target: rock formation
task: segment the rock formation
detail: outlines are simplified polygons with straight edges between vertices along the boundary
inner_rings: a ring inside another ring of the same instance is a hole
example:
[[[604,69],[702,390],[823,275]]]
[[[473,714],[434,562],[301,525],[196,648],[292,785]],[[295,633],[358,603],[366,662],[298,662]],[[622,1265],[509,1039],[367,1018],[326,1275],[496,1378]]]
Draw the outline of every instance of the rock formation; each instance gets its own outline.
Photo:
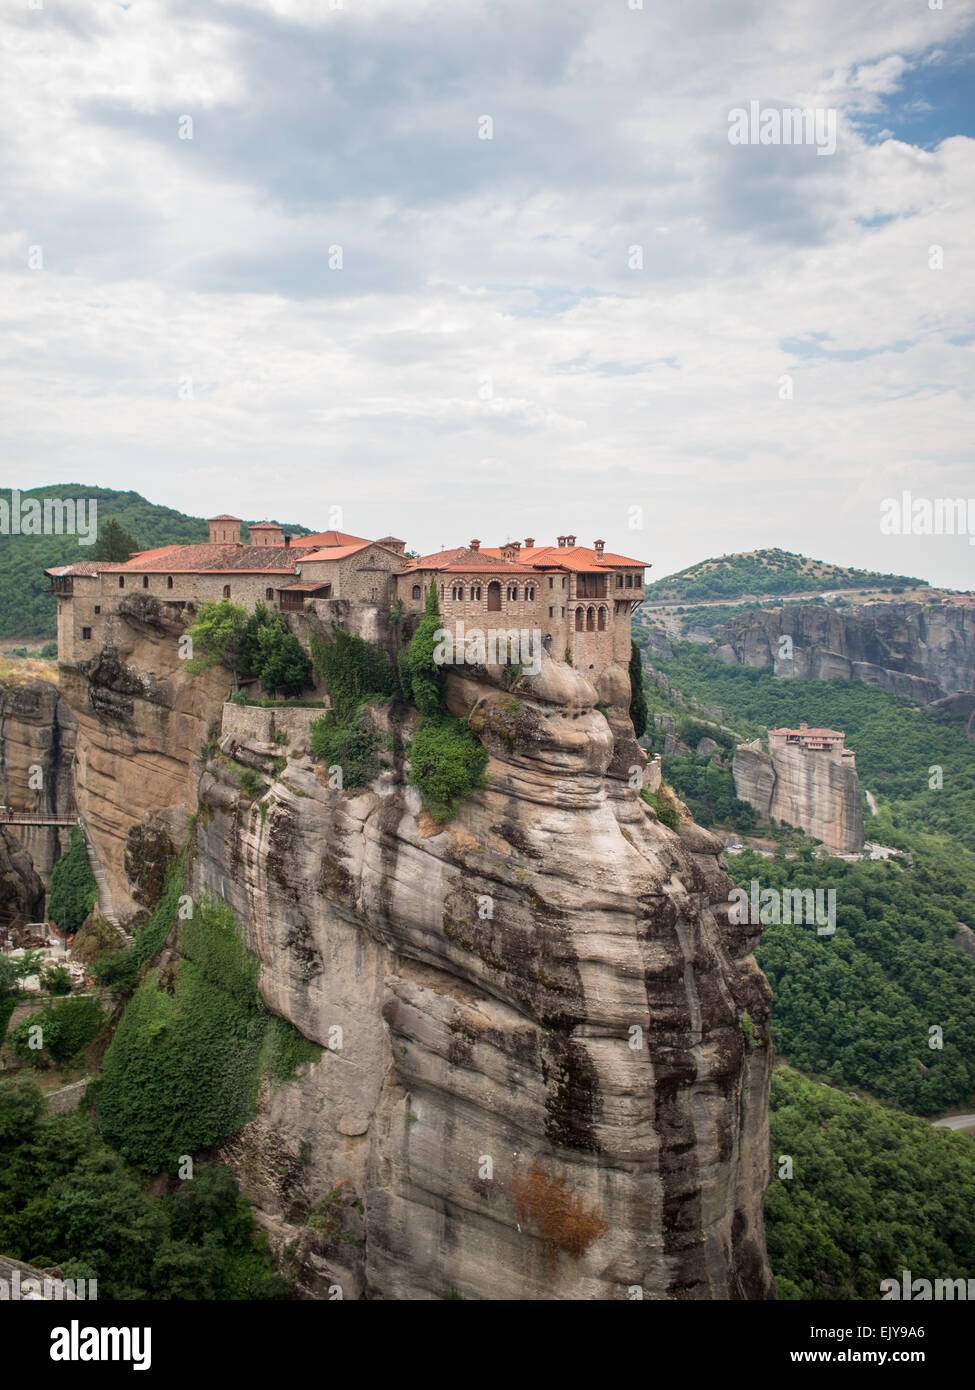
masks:
[[[55,683],[36,679],[0,688],[0,804],[18,809],[73,814],[75,810],[72,769],[74,760],[76,720]],[[70,829],[53,826],[8,827],[8,831],[30,855],[35,869],[46,886],[51,870],[68,845]]]
[[[0,827],[0,924],[21,923],[40,920],[44,911],[45,897],[44,886],[34,868],[29,854],[6,828]]]
[[[777,748],[772,756],[762,751],[760,739],[736,748],[732,768],[736,796],[753,806],[761,818],[799,827],[834,853],[851,853],[861,849],[864,841],[862,804],[857,773],[853,766],[832,761],[828,756],[800,747]]]
[[[720,841],[690,821],[672,833],[638,796],[646,756],[633,738],[627,671],[611,666],[595,688],[572,667],[549,661],[509,693],[495,670],[450,675],[450,705],[466,715],[489,752],[487,784],[446,827],[437,827],[408,783],[409,746],[418,716],[397,703],[378,710],[386,768],[370,789],[354,795],[333,789],[298,734],[287,745],[259,742],[232,720],[201,771],[200,750],[217,731],[225,692],[212,674],[191,683],[175,658],[175,618],[120,618],[108,649],[66,674],[63,687],[78,716],[79,803],[119,904],[138,907],[140,853],[130,832],[167,825],[174,837],[196,810],[191,889],[224,897],[258,961],[265,1002],[325,1050],[294,1082],[264,1084],[256,1117],[225,1149],[279,1251],[285,1250],[306,1295],[384,1298],[628,1299],[768,1298],[774,1296],[764,1245],[762,1202],[768,1179],[769,989],[752,956],[758,928],[730,924]],[[232,762],[261,770],[269,788],[257,804],[243,792]],[[315,1233],[306,1215],[325,1204],[336,1225]]]
[[[942,696],[975,689],[975,608],[968,603],[926,604],[905,601],[862,605],[839,609],[824,605],[798,602],[742,613],[713,631],[711,648],[722,661],[756,667],[771,665],[781,678],[859,679],[892,693],[927,703]],[[790,649],[779,640],[784,636],[791,639],[791,655],[779,654]]]

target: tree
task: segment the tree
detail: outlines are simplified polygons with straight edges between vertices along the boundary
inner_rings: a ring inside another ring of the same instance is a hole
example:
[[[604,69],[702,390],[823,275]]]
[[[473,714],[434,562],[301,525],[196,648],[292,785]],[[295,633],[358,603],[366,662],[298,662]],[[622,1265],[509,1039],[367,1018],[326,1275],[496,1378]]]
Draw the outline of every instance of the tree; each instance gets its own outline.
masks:
[[[271,695],[280,688],[289,693],[296,693],[308,682],[310,662],[296,636],[287,630],[281,617],[276,614],[258,631],[256,671],[263,687]]]
[[[113,518],[109,518],[99,529],[98,537],[90,553],[89,559],[113,563],[123,563],[129,560],[132,554],[137,553],[142,549],[140,543]]]
[[[65,935],[77,932],[97,902],[98,890],[88,858],[84,837],[80,827],[76,826],[72,828],[69,848],[53,868],[51,879],[48,915]]]
[[[219,601],[207,600],[200,605],[196,620],[189,630],[195,654],[186,665],[191,674],[197,674],[216,665],[222,665],[234,673],[236,687],[238,675],[242,672],[244,645],[250,619],[245,609],[225,598]]]
[[[631,692],[630,715],[637,738],[643,735],[646,730],[648,719],[648,711],[646,697],[643,685],[643,675],[640,649],[635,642],[631,642],[631,655],[629,665],[629,672]]]
[[[422,715],[438,715],[445,711],[446,674],[444,668],[433,660],[437,642],[437,633],[442,627],[435,584],[431,584],[426,597],[424,615],[409,646],[401,656],[400,672],[404,697],[414,705]]]

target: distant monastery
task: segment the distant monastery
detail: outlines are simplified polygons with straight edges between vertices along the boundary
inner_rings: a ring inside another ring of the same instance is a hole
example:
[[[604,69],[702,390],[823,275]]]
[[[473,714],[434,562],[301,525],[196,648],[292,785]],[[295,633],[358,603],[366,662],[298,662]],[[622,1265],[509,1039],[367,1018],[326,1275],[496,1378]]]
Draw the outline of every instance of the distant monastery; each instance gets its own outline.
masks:
[[[406,557],[406,542],[391,536],[372,541],[333,530],[294,538],[270,521],[250,525],[250,544],[241,542],[241,519],[226,514],[211,518],[209,543],[166,546],[141,552],[122,563],[84,561],[45,570],[58,603],[58,648],[61,661],[80,661],[104,645],[105,625],[136,594],[181,607],[226,598],[250,610],[258,600],[275,605],[284,613],[311,613],[334,623],[338,608],[373,606],[388,612],[399,600],[403,614],[421,614],[430,586],[436,586],[444,627],[541,631],[544,648],[556,660],[570,659],[579,670],[598,672],[608,665],[630,660],[630,616],[643,599],[646,562],[606,551],[602,539],[588,547],[576,544],[575,535],[559,536],[555,545],[537,546],[533,537],[489,549],[473,539],[468,545],[413,559]]]

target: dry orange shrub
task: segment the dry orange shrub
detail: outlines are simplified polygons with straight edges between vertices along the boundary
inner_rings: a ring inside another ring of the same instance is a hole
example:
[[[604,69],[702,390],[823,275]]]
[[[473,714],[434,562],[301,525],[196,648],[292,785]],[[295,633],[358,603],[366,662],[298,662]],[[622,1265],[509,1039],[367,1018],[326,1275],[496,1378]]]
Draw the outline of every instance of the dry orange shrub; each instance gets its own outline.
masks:
[[[580,1258],[594,1241],[610,1228],[595,1207],[586,1210],[582,1193],[567,1187],[567,1174],[556,1177],[549,1176],[533,1161],[526,1172],[515,1172],[511,1179],[510,1189],[515,1201],[519,1219],[524,1224],[533,1224],[544,1245],[549,1274],[554,1273],[557,1253],[561,1250],[575,1259]]]

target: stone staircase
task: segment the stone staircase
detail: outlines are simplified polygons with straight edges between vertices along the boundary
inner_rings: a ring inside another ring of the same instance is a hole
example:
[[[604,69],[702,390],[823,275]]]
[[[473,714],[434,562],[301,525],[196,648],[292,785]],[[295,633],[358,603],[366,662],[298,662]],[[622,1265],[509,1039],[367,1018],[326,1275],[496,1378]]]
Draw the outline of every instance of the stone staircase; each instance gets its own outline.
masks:
[[[114,928],[127,947],[133,946],[134,938],[121,925],[114,911],[109,883],[86,826],[79,818],[85,842],[87,855],[98,890],[98,913],[103,920]]]

